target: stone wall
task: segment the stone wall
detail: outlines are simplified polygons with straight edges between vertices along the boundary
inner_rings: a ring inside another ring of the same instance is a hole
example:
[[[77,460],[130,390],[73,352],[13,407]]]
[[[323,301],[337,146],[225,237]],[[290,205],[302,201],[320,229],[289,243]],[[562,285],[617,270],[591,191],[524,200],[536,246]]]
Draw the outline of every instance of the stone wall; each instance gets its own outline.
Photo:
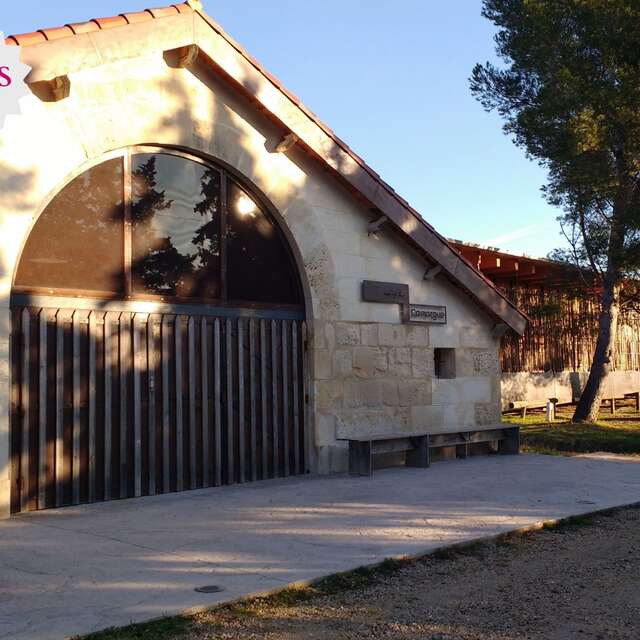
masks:
[[[434,364],[434,349],[430,341],[430,328],[426,326],[401,324],[361,322],[316,323],[314,333],[315,380],[313,385],[316,411],[315,442],[320,473],[345,470],[347,463],[346,444],[339,439],[372,434],[454,431],[463,428],[500,422],[497,347],[460,346],[455,352],[456,377],[452,379],[435,379]]]
[[[575,372],[565,371],[556,373],[550,372],[535,372],[503,373],[501,377],[501,402],[503,410],[509,409],[509,402],[526,402],[538,404],[543,407],[549,398],[556,398],[562,403],[570,403],[579,398],[590,373],[586,371]],[[608,374],[604,383],[603,398],[619,398],[628,393],[634,393],[640,391],[640,371],[613,371]]]

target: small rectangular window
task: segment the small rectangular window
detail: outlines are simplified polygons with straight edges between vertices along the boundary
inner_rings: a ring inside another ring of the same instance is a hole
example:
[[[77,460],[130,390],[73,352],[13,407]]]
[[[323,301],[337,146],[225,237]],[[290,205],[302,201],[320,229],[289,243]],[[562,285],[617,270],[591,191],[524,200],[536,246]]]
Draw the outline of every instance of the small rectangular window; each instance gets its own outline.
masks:
[[[451,379],[456,377],[455,356],[455,349],[451,348],[434,348],[434,366],[436,378]]]

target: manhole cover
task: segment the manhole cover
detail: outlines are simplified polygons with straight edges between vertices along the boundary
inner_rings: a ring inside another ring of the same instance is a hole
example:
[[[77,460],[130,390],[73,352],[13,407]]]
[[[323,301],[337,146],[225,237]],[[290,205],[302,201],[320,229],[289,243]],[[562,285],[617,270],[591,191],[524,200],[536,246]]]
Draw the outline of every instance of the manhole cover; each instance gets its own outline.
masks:
[[[205,585],[195,588],[196,593],[197,592],[204,593],[215,593],[220,592],[224,590],[221,586],[215,585]]]

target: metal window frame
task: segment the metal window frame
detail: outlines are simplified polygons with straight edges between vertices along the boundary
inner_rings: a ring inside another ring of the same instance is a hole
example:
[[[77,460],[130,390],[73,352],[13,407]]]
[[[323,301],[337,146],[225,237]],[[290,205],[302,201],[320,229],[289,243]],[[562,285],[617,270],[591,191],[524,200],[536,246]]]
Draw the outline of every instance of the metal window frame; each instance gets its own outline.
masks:
[[[123,205],[124,209],[123,224],[123,294],[91,290],[38,287],[13,286],[12,295],[24,300],[29,298],[56,297],[89,298],[99,301],[120,301],[153,302],[172,307],[187,305],[212,305],[218,308],[242,308],[259,310],[269,308],[281,309],[295,315],[304,310],[304,295],[297,265],[288,242],[278,223],[260,196],[242,177],[213,161],[174,147],[150,144],[131,146],[105,154],[101,159],[73,177],[107,161],[121,158],[123,174]],[[147,293],[142,294],[133,292],[133,236],[132,213],[133,191],[132,176],[133,156],[142,154],[158,154],[175,156],[217,171],[220,175],[220,208],[219,223],[220,245],[220,297],[213,299],[169,296]],[[241,189],[245,190],[258,205],[264,214],[270,216],[287,250],[288,267],[295,271],[300,304],[274,303],[262,303],[246,300],[235,300],[230,304],[228,296],[227,231],[229,181],[236,182]],[[67,186],[68,182],[55,192],[44,208],[43,213],[57,194]]]

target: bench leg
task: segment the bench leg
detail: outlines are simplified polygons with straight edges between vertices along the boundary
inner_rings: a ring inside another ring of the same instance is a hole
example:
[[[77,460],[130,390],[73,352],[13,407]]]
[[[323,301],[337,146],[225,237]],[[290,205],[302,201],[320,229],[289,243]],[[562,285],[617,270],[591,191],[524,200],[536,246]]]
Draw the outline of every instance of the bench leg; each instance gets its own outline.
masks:
[[[367,476],[372,476],[372,450],[371,441],[360,442],[354,441],[350,441],[349,446],[349,472],[352,475]]]
[[[456,458],[461,459],[466,459],[468,456],[468,446],[467,444],[464,444],[460,445],[456,445]]]
[[[499,441],[498,448],[498,453],[504,455],[514,455],[519,453],[520,443],[519,427],[512,428],[509,428],[504,430],[506,438]]]
[[[425,468],[430,466],[429,443],[429,436],[426,435],[421,437],[412,438],[415,448],[407,452],[405,464],[410,467],[416,467]]]

